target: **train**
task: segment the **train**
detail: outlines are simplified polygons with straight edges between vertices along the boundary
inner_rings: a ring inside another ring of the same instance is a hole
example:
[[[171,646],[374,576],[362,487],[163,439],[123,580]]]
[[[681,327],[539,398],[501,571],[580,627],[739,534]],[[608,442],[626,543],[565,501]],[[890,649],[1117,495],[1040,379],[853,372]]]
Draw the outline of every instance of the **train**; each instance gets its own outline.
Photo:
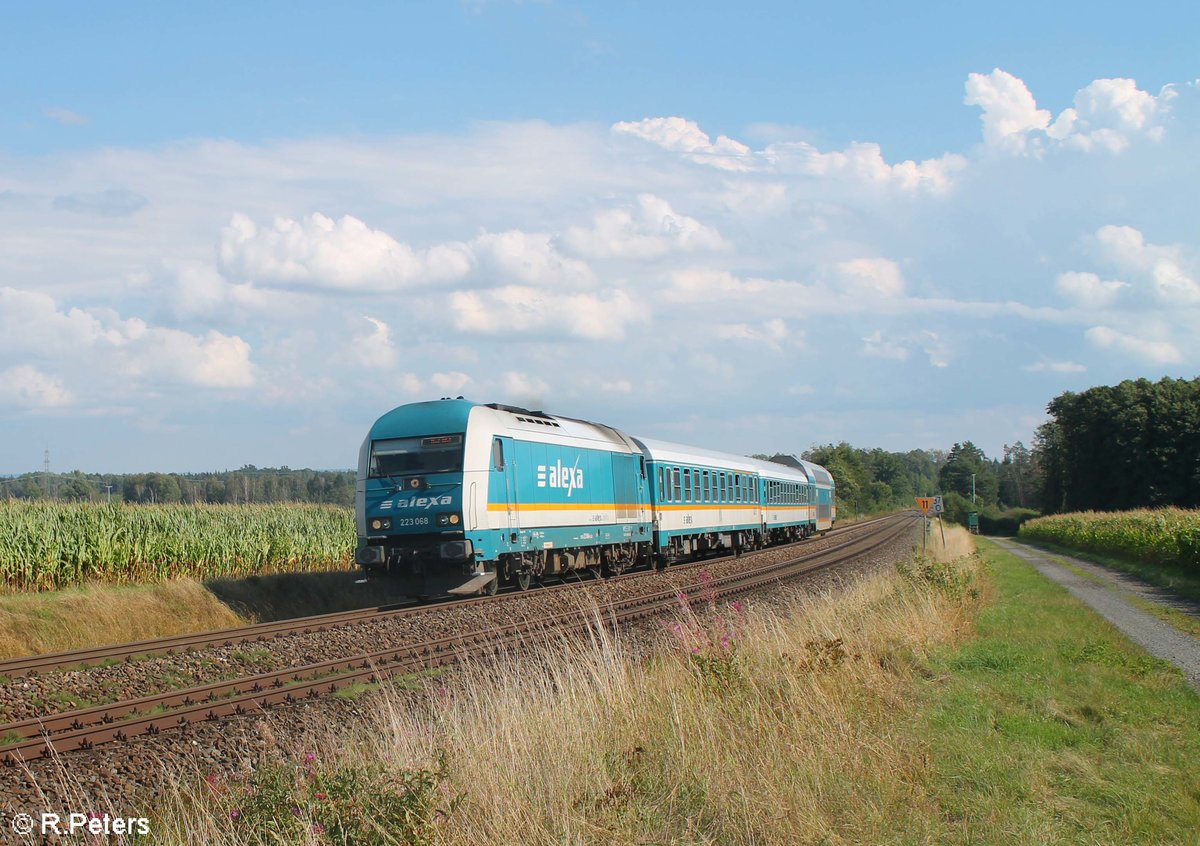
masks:
[[[799,460],[792,466],[629,435],[613,426],[495,403],[483,404],[458,397],[406,404],[386,412],[372,425],[360,449],[356,485],[356,561],[368,578],[386,575],[401,581],[403,592],[415,597],[493,594],[504,584],[524,591],[548,578],[573,574],[616,575],[640,566],[660,567],[721,552],[735,554],[828,531],[836,521],[836,484],[823,466]]]

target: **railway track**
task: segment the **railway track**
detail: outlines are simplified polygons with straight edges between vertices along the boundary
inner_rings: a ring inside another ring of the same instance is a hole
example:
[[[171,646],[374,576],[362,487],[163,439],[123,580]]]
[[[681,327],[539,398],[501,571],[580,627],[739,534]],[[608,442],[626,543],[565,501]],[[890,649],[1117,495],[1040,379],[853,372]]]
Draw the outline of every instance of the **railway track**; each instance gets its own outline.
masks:
[[[494,596],[468,600],[452,599],[435,602],[400,603],[364,609],[326,614],[176,636],[10,659],[0,661],[0,678],[14,679],[38,673],[67,668],[85,669],[89,667],[152,656],[170,655],[205,647],[263,644],[281,636],[324,632],[334,628],[401,615],[447,603],[459,604],[492,600]],[[872,525],[887,517],[833,529],[827,536],[836,536]],[[679,566],[684,567],[724,560],[720,558],[710,558],[703,561]],[[630,573],[618,578],[629,578],[640,574]]]
[[[253,713],[274,705],[328,696],[350,685],[378,683],[386,678],[442,666],[467,656],[480,657],[518,647],[535,634],[570,633],[591,627],[599,617],[610,624],[625,624],[678,607],[679,585],[591,608],[586,615],[579,609],[348,657],[183,689],[0,726],[0,761],[7,765],[142,736],[151,736],[191,723]],[[698,569],[714,562],[710,560],[672,568],[674,574],[697,577],[681,589],[691,592],[702,590],[724,596],[747,592],[770,583],[851,560],[888,543],[913,526],[911,515],[899,515],[838,530],[852,537],[832,548],[701,581]],[[180,648],[261,639],[289,624],[287,631],[317,631],[382,614],[411,613],[417,609],[405,608],[337,614],[197,636]],[[85,653],[111,657],[113,651],[85,650],[46,657],[55,660]],[[123,645],[120,649],[187,640],[171,638]],[[569,584],[541,589],[540,594],[573,589]],[[630,573],[608,581],[643,578],[647,573]],[[505,597],[483,597],[465,602],[484,603],[500,601]],[[229,633],[254,631],[246,637],[233,641]],[[164,651],[162,646],[128,655]],[[866,533],[860,531],[870,524],[876,528]]]

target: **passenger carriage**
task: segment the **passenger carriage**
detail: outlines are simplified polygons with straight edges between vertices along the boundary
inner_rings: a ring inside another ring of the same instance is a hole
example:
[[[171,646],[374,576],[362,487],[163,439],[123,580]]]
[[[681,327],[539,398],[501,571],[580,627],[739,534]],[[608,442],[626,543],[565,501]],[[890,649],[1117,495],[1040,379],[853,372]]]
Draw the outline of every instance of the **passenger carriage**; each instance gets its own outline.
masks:
[[[754,465],[760,480],[760,497],[763,504],[763,531],[767,542],[795,541],[815,534],[818,530],[816,499],[813,480],[802,462],[796,467],[773,462],[755,460]]]
[[[836,521],[836,482],[827,469],[817,464],[801,460],[800,463],[810,479],[809,501],[814,507],[810,513],[814,514],[815,531],[824,532],[832,528]]]
[[[763,524],[757,461],[737,456],[655,440],[635,438],[647,460],[654,503],[655,551],[661,559],[672,560],[696,556],[715,550],[739,551],[760,546],[763,541]]]

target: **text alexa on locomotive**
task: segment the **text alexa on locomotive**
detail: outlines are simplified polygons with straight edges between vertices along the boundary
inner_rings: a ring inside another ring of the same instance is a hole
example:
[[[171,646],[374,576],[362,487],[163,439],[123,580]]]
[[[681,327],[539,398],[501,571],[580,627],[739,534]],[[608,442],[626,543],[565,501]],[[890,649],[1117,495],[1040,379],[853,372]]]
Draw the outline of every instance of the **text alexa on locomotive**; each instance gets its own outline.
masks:
[[[416,596],[494,592],[502,582],[524,589],[548,576],[580,571],[613,575],[639,565],[665,564],[720,550],[735,552],[828,530],[836,520],[835,483],[825,468],[801,460],[791,466],[630,436],[607,425],[501,405],[473,403],[460,398],[410,404],[391,410],[374,423],[360,450],[356,495],[357,561],[369,575],[388,574],[403,581],[406,593]]]

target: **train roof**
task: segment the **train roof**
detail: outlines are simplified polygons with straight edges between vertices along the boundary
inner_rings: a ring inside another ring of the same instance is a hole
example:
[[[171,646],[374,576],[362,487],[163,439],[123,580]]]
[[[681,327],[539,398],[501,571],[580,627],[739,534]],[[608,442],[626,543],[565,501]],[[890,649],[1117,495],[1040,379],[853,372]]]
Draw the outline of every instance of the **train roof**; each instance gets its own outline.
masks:
[[[641,446],[648,459],[654,461],[687,464],[713,465],[747,473],[755,472],[755,460],[744,457],[692,446],[687,446],[665,441],[634,437],[635,442]]]
[[[501,404],[484,404],[460,398],[411,403],[399,406],[382,415],[372,426],[369,433],[370,439],[380,439],[466,432],[471,414],[490,417],[490,427],[501,433],[516,435],[523,439],[552,442],[572,439],[604,444],[606,448],[626,452],[637,452],[639,448],[623,433],[607,425]]]
[[[459,397],[406,404],[385,413],[371,427],[369,438],[375,439],[465,432],[473,409],[483,411],[511,431],[525,432],[537,440],[553,441],[563,437],[603,442],[610,448],[640,450],[649,460],[685,464],[708,465],[745,473],[753,473],[779,480],[812,482],[833,485],[834,479],[824,467],[807,461],[798,461],[799,467],[654,439],[634,438],[608,425],[500,404],[482,404]]]
[[[800,459],[800,463],[816,483],[834,485],[834,480],[831,473],[827,469],[820,465]]]

